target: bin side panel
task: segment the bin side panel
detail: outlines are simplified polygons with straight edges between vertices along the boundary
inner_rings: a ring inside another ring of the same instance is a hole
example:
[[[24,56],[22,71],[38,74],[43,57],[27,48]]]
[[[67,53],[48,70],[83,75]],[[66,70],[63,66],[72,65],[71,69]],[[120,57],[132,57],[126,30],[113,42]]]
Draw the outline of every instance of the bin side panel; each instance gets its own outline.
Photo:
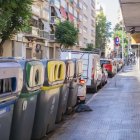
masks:
[[[9,105],[5,107],[0,109],[0,140],[9,140],[10,134],[11,124],[12,120],[13,112],[14,105],[12,104],[10,105]]]
[[[78,87],[78,83],[74,81],[73,80],[70,84],[69,96],[68,99],[67,108],[72,108],[76,105],[77,101]]]
[[[69,83],[65,83],[61,88],[60,92],[59,101],[57,113],[56,119],[56,123],[60,122],[62,119],[62,117],[66,111],[68,98],[69,94],[69,88],[70,84]]]
[[[31,138],[32,131],[34,119],[35,113],[36,104],[37,100],[37,95],[35,95],[25,98],[19,98],[15,105],[13,117],[12,129],[10,139],[13,140],[30,140]]]
[[[32,136],[32,139],[40,139],[44,136],[45,136],[47,132],[49,132],[53,130],[55,126],[56,112],[57,114],[58,102],[59,98],[60,88],[56,88],[56,89],[47,90],[45,91],[41,91],[41,92],[38,97],[37,106],[36,111],[34,124]]]

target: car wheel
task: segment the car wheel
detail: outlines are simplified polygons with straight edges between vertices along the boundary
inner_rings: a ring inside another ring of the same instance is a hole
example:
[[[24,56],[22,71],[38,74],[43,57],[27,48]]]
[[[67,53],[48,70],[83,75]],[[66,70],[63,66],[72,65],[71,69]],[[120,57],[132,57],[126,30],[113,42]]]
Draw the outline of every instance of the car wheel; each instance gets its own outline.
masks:
[[[100,90],[103,86],[103,82],[101,82],[99,86],[99,88]]]

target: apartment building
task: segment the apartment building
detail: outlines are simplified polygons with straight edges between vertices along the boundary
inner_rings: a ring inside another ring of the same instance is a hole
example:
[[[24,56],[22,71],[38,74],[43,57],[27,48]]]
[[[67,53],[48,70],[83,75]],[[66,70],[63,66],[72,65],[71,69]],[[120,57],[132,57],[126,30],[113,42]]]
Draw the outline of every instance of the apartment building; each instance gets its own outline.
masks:
[[[48,1],[46,0],[35,0],[31,8],[32,10],[32,17],[30,22],[31,26],[31,27],[27,32],[23,33],[19,33],[12,38],[11,40],[7,40],[5,44],[4,45],[4,51],[3,56],[24,57],[22,58],[36,58],[40,59],[46,57],[44,58],[48,58],[49,57],[48,48],[49,30],[49,8]]]
[[[74,23],[75,27],[77,27],[79,30],[79,39],[77,44],[75,48],[74,46],[74,49],[79,49],[86,48],[86,47],[88,43],[93,43],[91,44],[95,45],[95,1],[93,0],[50,0],[50,22],[51,33],[50,34],[50,40],[49,42],[52,47],[51,49],[50,47],[50,54],[57,56],[57,53],[59,49],[59,44],[56,44],[55,41],[54,30],[55,32],[55,22],[56,24],[58,20],[64,21],[65,20],[69,20]]]
[[[81,27],[82,31],[82,35],[80,39],[81,43],[81,47],[84,48],[86,48],[86,45],[90,43],[91,44],[95,45],[95,20],[96,13],[95,12],[95,0],[82,0],[83,7],[82,11],[81,15],[82,13],[82,23]]]
[[[59,45],[55,40],[55,30],[56,24],[60,21],[68,20],[73,23],[79,30],[78,41],[74,48],[79,50],[86,47],[87,43],[90,43],[95,44],[95,4],[94,0],[35,0],[32,6],[32,13],[33,15],[31,19],[31,30],[25,33],[20,33],[15,36],[12,40],[8,41],[5,43],[4,56],[12,56],[28,58],[39,58],[37,59],[46,58],[58,58],[59,56]],[[7,47],[9,51],[7,53]]]
[[[49,46],[49,50],[50,58],[58,58],[59,56],[59,44],[55,42],[55,26],[58,22],[59,21],[64,22],[62,21],[68,20],[73,23],[74,23],[75,27],[79,28],[82,20],[81,12],[82,8],[82,5],[81,0],[50,0],[49,3],[50,19],[50,29],[51,29],[50,33]],[[76,46],[79,46],[74,48],[76,49],[80,49],[80,45],[78,41],[77,44]],[[79,37],[81,33],[82,32],[79,32]]]

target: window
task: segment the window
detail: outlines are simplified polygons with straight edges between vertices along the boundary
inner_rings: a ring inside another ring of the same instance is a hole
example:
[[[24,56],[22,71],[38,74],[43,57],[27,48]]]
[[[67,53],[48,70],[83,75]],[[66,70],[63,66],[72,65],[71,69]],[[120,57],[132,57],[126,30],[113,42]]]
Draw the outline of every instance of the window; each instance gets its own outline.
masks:
[[[69,4],[69,12],[72,13],[73,13],[73,9]]]
[[[86,22],[88,21],[88,18],[85,14],[83,17],[83,21]]]
[[[60,6],[60,0],[55,0],[54,3],[54,4],[59,10]]]
[[[86,34],[87,30],[87,27],[84,26],[83,29],[83,30]]]
[[[77,0],[75,0],[74,1],[77,5]]]
[[[87,38],[84,38],[84,44],[87,44],[87,40],[88,42]]]
[[[83,4],[83,9],[86,10],[87,10],[88,6],[84,3]]]
[[[31,20],[31,26],[38,27],[39,27],[39,21],[33,18]]]
[[[78,15],[76,10],[74,10],[74,16],[77,18]]]
[[[67,8],[67,4],[65,0],[61,0],[61,6],[65,8],[66,9]]]

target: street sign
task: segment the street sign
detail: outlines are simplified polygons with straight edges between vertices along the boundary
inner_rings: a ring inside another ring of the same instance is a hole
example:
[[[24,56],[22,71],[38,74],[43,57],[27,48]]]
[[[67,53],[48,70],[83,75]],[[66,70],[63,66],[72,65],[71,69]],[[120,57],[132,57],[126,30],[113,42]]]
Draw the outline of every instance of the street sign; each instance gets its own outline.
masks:
[[[119,46],[120,42],[120,41],[119,37],[115,37],[114,41],[116,46]]]

